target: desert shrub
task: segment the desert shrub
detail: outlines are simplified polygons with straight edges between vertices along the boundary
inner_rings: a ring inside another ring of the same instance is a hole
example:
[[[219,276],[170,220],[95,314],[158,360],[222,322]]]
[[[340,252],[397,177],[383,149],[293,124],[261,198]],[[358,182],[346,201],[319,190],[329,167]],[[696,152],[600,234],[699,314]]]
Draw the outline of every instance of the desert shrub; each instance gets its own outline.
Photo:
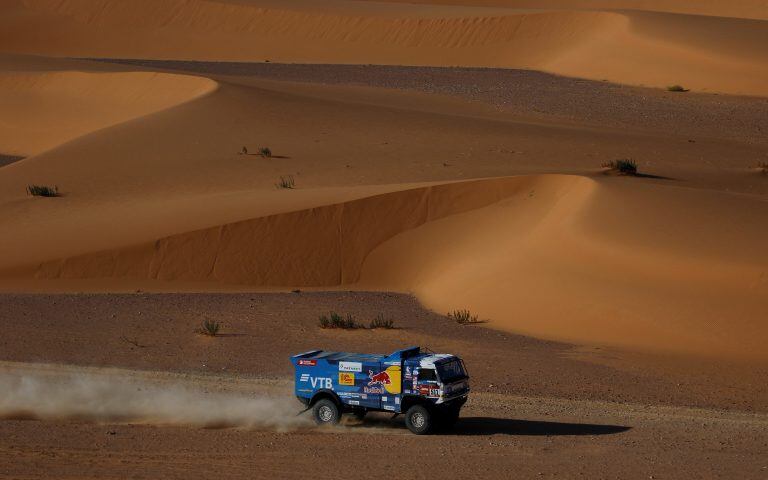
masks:
[[[383,315],[380,314],[370,322],[369,327],[371,329],[380,329],[378,328],[387,329],[394,329],[394,321],[390,319],[386,319]]]
[[[295,182],[293,176],[288,175],[290,176],[285,177],[281,176],[279,182],[275,185],[279,189],[293,189],[295,186]]]
[[[602,166],[618,172],[625,175],[636,175],[638,171],[636,162],[631,159],[621,159],[617,160],[614,160],[603,164]]]
[[[260,147],[259,150],[259,154],[264,157],[267,158],[268,158],[272,157],[272,152],[270,148],[266,147]]]
[[[758,170],[759,171],[764,174],[768,174],[768,162],[758,162],[757,166],[756,167]]]
[[[199,331],[200,334],[211,336],[216,336],[221,328],[221,324],[219,322],[211,320],[206,320],[202,322],[202,327]]]
[[[688,92],[689,90],[680,85],[674,84],[676,85],[671,85],[667,87],[667,91],[672,92]]]
[[[455,310],[452,312],[447,314],[447,316],[462,325],[467,324],[483,323],[483,321],[478,319],[478,315],[472,315],[469,310],[465,309],[463,310]]]
[[[353,316],[349,314],[345,317],[342,316],[335,312],[330,312],[329,316],[324,315],[319,317],[319,327],[326,329],[354,329],[363,328],[362,325],[358,324]]]
[[[57,186],[33,185],[27,185],[27,191],[28,195],[36,196],[51,197],[55,197],[59,196],[58,190]]]

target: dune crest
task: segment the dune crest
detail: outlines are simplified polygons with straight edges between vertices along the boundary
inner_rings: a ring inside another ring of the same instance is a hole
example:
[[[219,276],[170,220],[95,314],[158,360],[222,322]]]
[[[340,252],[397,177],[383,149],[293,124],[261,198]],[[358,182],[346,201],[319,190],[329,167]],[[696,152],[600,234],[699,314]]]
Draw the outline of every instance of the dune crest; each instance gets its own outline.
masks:
[[[768,43],[768,22],[763,20],[624,10],[524,10],[498,7],[421,5],[336,1],[323,8],[311,2],[273,2],[264,0],[245,3],[201,0],[170,0],[121,2],[114,0],[38,0],[10,3],[0,8],[0,43],[7,52],[83,57],[107,57],[228,61],[271,61],[295,63],[336,63],[523,68],[542,70],[563,75],[659,87],[681,83],[693,89],[737,94],[768,95],[768,54],[762,46]]]
[[[108,73],[96,73],[72,71],[33,72],[0,72],[0,102],[3,106],[2,115],[11,120],[0,122],[0,151],[22,155],[34,155],[91,132],[183,103],[210,92],[216,88],[216,82],[205,78],[173,74],[142,72]]]

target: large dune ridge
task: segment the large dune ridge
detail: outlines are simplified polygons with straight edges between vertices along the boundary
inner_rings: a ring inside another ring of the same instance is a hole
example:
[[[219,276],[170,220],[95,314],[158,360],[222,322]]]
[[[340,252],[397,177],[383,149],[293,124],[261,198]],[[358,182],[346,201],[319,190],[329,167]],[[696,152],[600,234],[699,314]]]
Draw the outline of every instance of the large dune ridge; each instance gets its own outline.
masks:
[[[5,121],[0,122],[0,152],[25,156],[38,154],[91,132],[162,110],[213,91],[217,83],[206,78],[183,75],[147,72],[22,71],[0,71],[0,103]]]
[[[301,63],[338,63],[500,67],[537,69],[564,75],[660,87],[680,83],[697,90],[756,95],[768,95],[768,53],[761,46],[768,43],[768,25],[763,19],[715,17],[676,13],[613,10],[525,10],[501,7],[421,5],[337,1],[321,8],[312,2],[228,2],[205,0],[172,0],[121,2],[113,0],[17,0],[3,4],[0,43],[6,52],[62,56],[294,62]],[[757,5],[748,11],[760,12]]]
[[[740,18],[768,20],[768,2],[764,0],[742,0],[727,2],[719,0],[699,0],[695,1],[673,0],[384,0],[388,3],[401,3],[425,5],[454,5],[471,6],[542,9],[558,9],[609,10],[613,9],[636,10]],[[249,0],[240,0],[246,2]]]
[[[764,200],[713,192],[600,182],[580,176],[539,175],[426,185],[335,204],[235,222],[178,234],[129,247],[90,253],[29,266],[25,273],[40,279],[123,279],[197,282],[272,287],[383,289],[415,293],[426,305],[438,311],[467,308],[493,321],[490,326],[557,340],[743,359],[767,359],[761,340],[768,333],[762,317],[768,306],[767,257],[761,240],[768,217]]]

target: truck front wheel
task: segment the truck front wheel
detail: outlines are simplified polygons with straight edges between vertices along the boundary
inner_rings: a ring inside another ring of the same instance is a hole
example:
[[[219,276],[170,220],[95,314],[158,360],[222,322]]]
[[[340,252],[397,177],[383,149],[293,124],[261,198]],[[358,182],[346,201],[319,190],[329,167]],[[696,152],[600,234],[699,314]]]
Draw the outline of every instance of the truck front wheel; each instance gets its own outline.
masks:
[[[431,410],[421,405],[414,405],[407,410],[405,418],[405,422],[408,429],[413,433],[419,435],[430,433],[433,427],[434,421],[434,416]]]
[[[331,400],[326,398],[327,399],[322,399],[315,403],[313,407],[313,416],[316,424],[320,425],[329,424],[333,425],[338,423],[340,418],[340,412],[336,403]]]

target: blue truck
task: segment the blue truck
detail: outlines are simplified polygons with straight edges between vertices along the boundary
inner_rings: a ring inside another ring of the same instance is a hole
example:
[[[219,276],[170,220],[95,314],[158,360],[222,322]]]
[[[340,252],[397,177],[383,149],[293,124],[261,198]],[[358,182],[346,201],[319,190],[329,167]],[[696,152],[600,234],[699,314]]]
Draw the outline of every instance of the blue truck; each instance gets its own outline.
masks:
[[[295,368],[295,395],[311,412],[317,424],[335,424],[339,422],[342,414],[351,414],[363,419],[367,412],[379,411],[405,415],[405,422],[410,431],[416,434],[427,434],[453,425],[459,417],[461,408],[467,400],[469,392],[469,377],[463,361],[457,356],[424,351],[419,347],[410,347],[388,355],[335,352],[316,350],[292,356],[291,361]]]

